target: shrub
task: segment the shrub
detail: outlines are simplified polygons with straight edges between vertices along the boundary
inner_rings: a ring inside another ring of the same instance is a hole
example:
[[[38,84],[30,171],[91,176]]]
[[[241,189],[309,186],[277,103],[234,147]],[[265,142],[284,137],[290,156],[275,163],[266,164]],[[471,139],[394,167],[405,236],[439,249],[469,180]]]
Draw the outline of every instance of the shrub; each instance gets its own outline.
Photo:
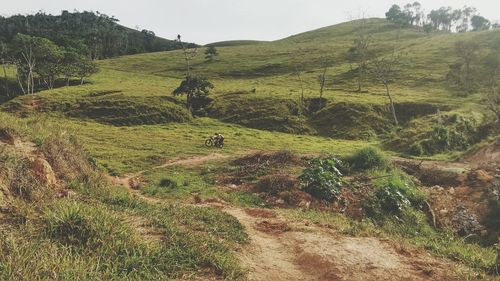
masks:
[[[160,187],[171,188],[176,188],[177,186],[177,182],[175,180],[168,178],[164,178],[160,180],[159,185]]]
[[[489,201],[489,211],[486,217],[485,224],[494,231],[496,232],[500,232],[500,199],[498,198],[491,198]]]
[[[424,200],[424,196],[414,188],[409,185],[404,175],[398,172],[394,173],[388,178],[377,183],[378,188],[371,197],[370,197],[364,202],[364,206],[369,216],[376,218],[386,215],[399,215],[408,207],[415,207],[420,208]]]
[[[336,168],[342,164],[337,158],[323,159],[317,158],[310,161],[309,166],[302,173],[299,178],[303,185],[304,191],[319,199],[329,201],[337,197],[340,192],[342,185],[342,173]]]
[[[282,192],[290,191],[295,189],[298,187],[298,183],[296,179],[289,175],[283,174],[276,174],[272,175],[266,176],[260,179],[255,188],[256,192],[264,192],[268,193],[272,195],[277,195]]]
[[[351,169],[355,171],[364,171],[371,170],[384,169],[388,166],[388,161],[380,150],[372,146],[368,146],[357,151],[350,156],[346,157],[345,161],[349,167]]]

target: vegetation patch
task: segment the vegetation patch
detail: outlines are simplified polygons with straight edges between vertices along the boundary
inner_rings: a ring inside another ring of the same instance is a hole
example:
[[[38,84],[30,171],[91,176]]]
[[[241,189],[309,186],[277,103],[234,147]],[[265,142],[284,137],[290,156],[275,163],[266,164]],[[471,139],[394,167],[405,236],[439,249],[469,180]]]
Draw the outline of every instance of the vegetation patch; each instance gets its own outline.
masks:
[[[487,137],[481,129],[481,119],[473,115],[466,115],[458,113],[450,113],[448,114],[437,114],[416,119],[412,121],[404,128],[396,133],[392,134],[384,144],[386,148],[416,156],[427,155],[432,155],[456,150],[463,151],[467,149],[472,145]]]
[[[342,168],[348,171],[353,171],[360,172],[374,170],[379,170],[384,169],[388,166],[389,162],[383,153],[379,149],[369,146],[356,151],[352,154],[347,156],[342,159]]]
[[[425,201],[423,194],[418,191],[415,187],[409,185],[407,180],[403,174],[399,173],[392,173],[387,179],[383,179],[375,183],[377,188],[371,197],[367,198],[364,205],[368,215],[375,218],[385,215],[399,215],[407,208],[412,208],[420,209],[422,206],[424,199]]]
[[[229,167],[229,171],[231,178],[237,178],[240,182],[245,181],[251,181],[256,179],[259,177],[273,172],[282,169],[287,166],[296,165],[301,164],[301,159],[293,152],[287,150],[284,150],[271,153],[259,152],[242,157],[233,161],[233,167]]]
[[[349,139],[360,139],[367,140],[376,138],[380,134],[388,132],[391,127],[391,120],[385,117],[385,114],[380,107],[364,104],[342,103],[338,103],[333,105],[329,106],[313,115],[311,119],[311,123],[317,130],[320,134],[336,138]]]
[[[308,127],[305,117],[301,116],[300,107],[297,102],[289,99],[264,98],[256,97],[251,92],[234,92],[216,97],[214,101],[208,109],[208,115],[226,122],[231,122],[252,128],[298,134],[313,134],[314,130],[309,126]]]
[[[336,198],[340,193],[343,181],[342,179],[342,175],[338,168],[340,165],[340,161],[334,158],[324,159],[317,158],[310,161],[308,166],[302,173],[299,178],[303,185],[303,190],[319,200],[324,200],[329,202]]]
[[[71,117],[86,118],[92,119],[102,123],[121,126],[130,125],[159,124],[173,122],[185,122],[191,119],[189,112],[183,106],[161,98],[151,98],[147,99],[139,98],[126,98],[122,96],[116,96],[112,98],[108,97],[96,99],[91,99],[79,100],[68,108],[63,108],[62,111]],[[57,104],[52,107],[58,108]]]

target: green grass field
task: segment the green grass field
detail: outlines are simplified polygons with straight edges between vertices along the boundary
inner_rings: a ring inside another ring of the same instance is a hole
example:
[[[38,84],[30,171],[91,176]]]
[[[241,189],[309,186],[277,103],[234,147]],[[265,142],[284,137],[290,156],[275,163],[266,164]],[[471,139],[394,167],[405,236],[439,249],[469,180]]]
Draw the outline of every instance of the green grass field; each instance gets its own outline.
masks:
[[[343,153],[363,145],[362,141],[347,141],[330,138],[380,141],[376,136],[391,132],[391,121],[386,108],[387,100],[382,86],[368,78],[363,82],[365,92],[356,93],[356,77],[348,73],[351,67],[344,56],[359,32],[373,34],[373,46],[379,56],[387,55],[393,47],[404,54],[405,65],[392,89],[397,104],[401,104],[399,115],[409,120],[433,112],[438,108],[444,111],[485,113],[478,94],[460,98],[448,87],[445,78],[449,63],[454,62],[453,51],[454,43],[459,40],[473,40],[488,48],[498,48],[499,31],[474,32],[464,34],[426,33],[415,28],[403,29],[397,40],[397,27],[382,19],[370,19],[363,25],[358,21],[331,26],[272,42],[218,48],[220,55],[212,62],[206,62],[200,53],[193,61],[193,74],[208,76],[216,87],[212,92],[213,102],[208,111],[209,118],[193,120],[185,108],[183,98],[170,95],[184,74],[184,62],[180,51],[134,55],[100,61],[101,71],[90,79],[90,83],[82,86],[65,87],[38,93],[35,107],[25,105],[32,103],[32,96],[23,96],[1,106],[3,110],[29,115],[34,111],[48,113],[50,122],[61,123],[79,134],[94,157],[111,171],[118,173],[140,170],[172,157],[205,154],[212,152],[202,146],[204,138],[218,131],[227,136],[227,147],[223,153],[232,154],[259,149],[274,150],[288,148],[305,153]],[[327,85],[324,96],[333,106],[322,111],[304,116],[296,112],[300,97],[300,84],[294,73],[296,67],[302,69],[306,98],[319,97],[318,78],[322,56],[328,56],[330,64],[327,75]],[[317,133],[322,136],[300,136],[269,131],[313,134]],[[359,105],[372,105],[381,107],[355,109]],[[417,112],[427,104],[432,104],[433,108]],[[431,132],[433,125],[426,122],[424,127]],[[335,105],[346,102],[345,108],[337,109]],[[406,116],[408,111],[415,111],[413,115]],[[368,120],[377,120],[377,126]],[[261,129],[266,131],[249,129],[245,127]]]

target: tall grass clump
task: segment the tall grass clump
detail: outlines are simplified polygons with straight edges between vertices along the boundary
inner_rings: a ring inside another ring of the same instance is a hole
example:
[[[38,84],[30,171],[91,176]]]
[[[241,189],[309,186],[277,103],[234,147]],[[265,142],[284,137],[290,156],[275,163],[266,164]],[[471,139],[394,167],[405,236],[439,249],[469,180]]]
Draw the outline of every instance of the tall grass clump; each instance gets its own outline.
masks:
[[[360,172],[374,170],[382,170],[388,167],[389,162],[385,155],[377,148],[372,146],[368,146],[358,150],[344,159],[344,165],[347,170],[351,171]]]
[[[105,252],[117,251],[120,246],[133,243],[133,234],[131,229],[127,228],[121,219],[98,205],[92,206],[71,201],[60,201],[47,211],[46,216],[46,224],[45,231],[48,237],[65,245],[87,250],[96,250],[106,248]]]

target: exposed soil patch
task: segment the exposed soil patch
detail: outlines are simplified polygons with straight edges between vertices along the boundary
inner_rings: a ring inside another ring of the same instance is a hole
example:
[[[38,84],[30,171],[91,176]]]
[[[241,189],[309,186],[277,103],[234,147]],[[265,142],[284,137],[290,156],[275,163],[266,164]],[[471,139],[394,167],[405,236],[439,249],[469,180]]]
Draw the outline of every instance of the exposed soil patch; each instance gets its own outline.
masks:
[[[183,166],[189,167],[193,167],[201,165],[209,161],[215,160],[219,160],[227,158],[228,156],[221,154],[214,153],[208,155],[189,158],[183,159],[173,159],[164,164],[154,167],[149,170],[145,170],[132,174],[125,175],[121,177],[116,177],[105,175],[108,181],[115,185],[123,186],[134,189],[140,189],[143,183],[141,176],[146,172],[151,170],[155,170],[178,165]]]
[[[464,157],[463,161],[467,163],[473,167],[478,168],[489,170],[494,170],[492,169],[500,168],[500,138],[488,145],[482,147],[476,151]]]
[[[418,160],[394,157],[393,162],[405,172],[418,178],[424,186],[433,186],[437,185],[449,187],[460,185],[463,178],[463,174],[467,174],[470,170],[470,166],[463,163],[435,161]]]
[[[276,213],[270,210],[254,208],[248,208],[244,210],[247,214],[253,217],[260,218],[275,218],[277,217]]]
[[[276,222],[265,220],[263,221],[256,222],[254,228],[260,231],[271,234],[280,234],[290,230],[291,229],[286,223],[282,222]]]
[[[454,280],[452,273],[454,268],[451,264],[410,248],[403,250],[377,238],[340,237],[329,230],[315,226],[297,227],[279,217],[267,219],[264,223],[244,210],[233,208],[224,210],[236,217],[246,228],[251,238],[250,246],[244,247],[238,255],[244,265],[249,268],[249,280],[414,280]],[[278,233],[262,231],[253,226],[258,224],[275,227],[285,224],[289,225],[289,231]]]

